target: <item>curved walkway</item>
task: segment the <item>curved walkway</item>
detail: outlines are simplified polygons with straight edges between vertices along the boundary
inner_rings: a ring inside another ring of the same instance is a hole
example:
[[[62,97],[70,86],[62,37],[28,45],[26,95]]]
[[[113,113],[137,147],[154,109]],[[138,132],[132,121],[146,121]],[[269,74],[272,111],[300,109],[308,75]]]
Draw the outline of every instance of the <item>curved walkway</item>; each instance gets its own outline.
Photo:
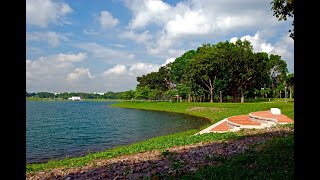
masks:
[[[266,111],[250,112],[249,115],[244,115],[232,116],[222,120],[197,133],[196,134],[200,134],[213,132],[220,133],[231,131],[236,132],[234,131],[238,131],[241,129],[261,129],[277,125],[278,124],[285,124],[294,123],[294,121],[290,118],[280,113],[274,113],[270,110]]]

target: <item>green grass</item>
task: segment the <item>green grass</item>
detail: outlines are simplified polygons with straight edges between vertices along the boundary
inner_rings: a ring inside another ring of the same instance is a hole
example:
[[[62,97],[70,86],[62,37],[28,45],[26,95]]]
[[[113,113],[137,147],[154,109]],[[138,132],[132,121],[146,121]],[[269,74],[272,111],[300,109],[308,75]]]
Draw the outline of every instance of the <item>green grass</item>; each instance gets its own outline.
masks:
[[[270,108],[280,108],[282,113],[293,119],[294,119],[294,103],[290,102],[286,103],[282,102],[264,103],[204,103],[193,103],[181,102],[177,103],[163,102],[122,102],[120,103],[112,104],[113,107],[132,108],[149,110],[166,111],[171,112],[182,113],[202,117],[209,119],[211,123],[215,123],[223,119],[231,116],[238,115],[247,114],[251,112],[258,111],[270,110]],[[197,107],[202,107],[198,110]]]
[[[222,165],[218,166],[212,166],[204,167],[198,170],[194,173],[190,173],[182,176],[181,179],[247,179],[294,179],[293,174],[294,176],[294,135],[292,134],[285,137],[275,138],[265,143],[257,146],[262,150],[254,150],[254,148],[247,152],[242,154],[237,155],[232,158],[225,161]]]
[[[75,167],[80,167],[92,162],[95,160],[103,158],[110,158],[126,154],[131,154],[153,150],[159,150],[165,153],[165,149],[176,146],[187,145],[203,142],[215,141],[219,140],[224,141],[243,137],[241,133],[234,133],[230,132],[226,133],[216,133],[204,134],[196,136],[192,136],[200,129],[193,129],[188,131],[169,135],[161,136],[144,141],[125,146],[121,146],[101,152],[89,154],[83,157],[69,158],[58,160],[52,160],[46,163],[26,164],[26,172],[29,173],[43,171],[47,171],[54,168],[62,167],[66,168]],[[253,111],[269,110],[272,107],[276,107],[280,108],[282,113],[293,119],[294,115],[293,107],[293,103],[242,103],[244,104],[236,103],[188,103],[152,102],[121,102],[111,105],[117,107],[144,109],[150,110],[165,111],[188,114],[196,116],[208,118],[213,123],[214,123],[227,117],[235,115],[247,114]]]

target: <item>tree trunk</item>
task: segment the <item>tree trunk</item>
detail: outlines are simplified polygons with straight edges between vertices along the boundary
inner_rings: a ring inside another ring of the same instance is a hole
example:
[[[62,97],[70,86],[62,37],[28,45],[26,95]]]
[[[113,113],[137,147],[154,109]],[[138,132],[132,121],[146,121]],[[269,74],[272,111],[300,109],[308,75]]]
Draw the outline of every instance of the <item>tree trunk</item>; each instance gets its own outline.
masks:
[[[188,98],[188,102],[191,102],[191,95],[189,94]]]
[[[290,96],[289,94],[291,100],[292,98],[292,88],[290,88],[289,90]]]
[[[242,89],[241,92],[241,103],[244,103],[244,93]]]
[[[213,88],[210,88],[210,103],[213,103]]]

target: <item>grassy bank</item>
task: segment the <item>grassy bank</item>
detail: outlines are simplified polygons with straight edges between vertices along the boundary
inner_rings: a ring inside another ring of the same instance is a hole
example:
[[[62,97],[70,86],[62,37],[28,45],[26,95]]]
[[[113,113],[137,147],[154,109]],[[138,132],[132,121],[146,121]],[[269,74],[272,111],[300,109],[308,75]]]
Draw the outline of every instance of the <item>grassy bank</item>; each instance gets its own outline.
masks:
[[[176,102],[172,103],[168,102],[122,102],[120,103],[112,104],[113,107],[130,108],[150,110],[164,111],[171,112],[182,113],[206,118],[211,120],[212,124],[230,116],[238,115],[247,114],[251,112],[258,111],[270,110],[270,108],[280,108],[281,112],[292,119],[294,119],[294,102],[283,103],[285,102],[279,102],[247,103],[242,103],[244,104],[238,103],[184,103]]]
[[[223,164],[219,166],[212,166],[204,167],[198,170],[194,173],[188,173],[181,178],[184,179],[294,179],[294,136],[295,135],[291,134],[286,137],[275,138],[263,144],[258,145],[247,152],[242,154],[237,155],[232,158],[227,160],[223,158],[218,160]],[[166,177],[166,179],[171,179],[170,177]]]
[[[122,146],[97,153],[89,154],[83,157],[72,158],[68,158],[61,160],[53,160],[46,163],[32,164],[26,165],[26,172],[29,173],[43,171],[49,171],[50,169],[62,167],[66,168],[75,167],[80,167],[92,162],[95,160],[103,158],[110,158],[126,154],[131,154],[153,150],[164,150],[171,147],[185,145],[193,144],[201,142],[210,142],[220,140],[226,141],[228,140],[241,138],[246,135],[239,133],[227,133],[217,134],[213,133],[196,136],[191,136],[195,133],[199,131],[199,129],[194,129],[186,132],[179,133],[163,136],[161,136],[144,141],[125,146]],[[281,109],[282,113],[293,119],[294,115],[293,107],[294,103],[246,103],[242,104],[238,103],[188,103],[152,102],[121,102],[111,105],[115,107],[133,108],[142,109],[183,113],[208,118],[213,123],[230,116],[244,114],[248,114],[249,112],[256,111],[268,110],[273,107],[277,107]],[[211,169],[207,170],[211,172]]]

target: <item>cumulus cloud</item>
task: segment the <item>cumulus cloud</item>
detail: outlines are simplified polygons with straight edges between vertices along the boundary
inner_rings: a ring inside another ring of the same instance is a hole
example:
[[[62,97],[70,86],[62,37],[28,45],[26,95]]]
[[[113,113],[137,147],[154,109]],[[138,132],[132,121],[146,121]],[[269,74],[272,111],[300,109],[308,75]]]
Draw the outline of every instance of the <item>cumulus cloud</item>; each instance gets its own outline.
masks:
[[[228,0],[224,1],[218,1],[206,0],[200,1],[194,0],[178,2],[177,4],[171,5],[163,1],[143,0],[126,0],[125,3],[128,8],[132,11],[133,16],[128,25],[128,28],[131,29],[131,35],[128,33],[127,37],[131,37],[137,34],[135,31],[140,29],[144,29],[153,24],[161,28],[154,34],[149,34],[153,37],[148,36],[148,40],[153,42],[145,44],[149,54],[155,55],[167,53],[169,49],[172,49],[173,45],[177,48],[183,46],[184,42],[192,40],[195,38],[216,37],[222,34],[226,35],[243,30],[248,30],[262,28],[271,28],[279,24],[270,11],[269,3],[261,1],[250,0],[242,2],[232,1]],[[266,43],[264,48],[270,48]]]
[[[119,23],[118,19],[113,17],[112,14],[107,11],[101,11],[99,19],[100,24],[103,29],[106,29],[111,28],[115,26]]]
[[[53,47],[57,47],[60,43],[60,41],[65,41],[69,39],[64,35],[58,33],[49,31],[50,32],[37,32],[27,33],[26,38],[30,41],[47,41],[49,45]]]
[[[130,65],[121,65],[119,64],[107,70],[102,73],[102,76],[110,78],[121,78],[123,77],[128,78],[129,76],[134,77],[139,76],[152,72],[158,71],[158,70],[160,67],[160,65],[156,64],[144,63],[141,62]]]
[[[48,26],[48,24],[53,23],[51,24],[63,23],[61,24],[67,23],[63,17],[73,11],[71,7],[68,4],[51,0],[27,0],[26,3],[26,23],[32,25],[33,25],[44,28]]]
[[[124,65],[116,65],[116,66],[103,72],[104,77],[105,76],[112,75],[119,75],[124,74],[127,70],[126,66]]]
[[[85,68],[81,67],[82,68],[77,68],[72,72],[67,75],[67,80],[70,81],[75,82],[73,81],[86,80],[95,78],[95,76],[93,76],[90,72],[89,68]]]
[[[175,17],[176,18],[169,20],[165,27],[166,32],[171,36],[180,36],[194,34],[194,35],[205,34],[209,33],[212,27],[208,18],[200,11],[188,11],[181,15],[179,14],[175,15]]]
[[[293,40],[288,36],[290,35],[286,34],[278,41],[273,44],[269,43],[261,36],[259,32],[256,32],[255,36],[246,35],[240,38],[241,42],[245,39],[251,42],[251,44],[253,47],[253,51],[256,52],[265,52],[269,54],[273,54],[280,55],[282,59],[286,61],[287,63],[288,68],[289,72],[293,72],[294,70],[294,65],[293,67],[294,61],[294,52],[293,54],[294,45]],[[240,39],[238,37],[234,37],[229,40],[234,43],[237,39]]]
[[[125,2],[128,7],[133,13],[133,18],[130,22],[129,24],[129,28],[134,29],[138,28],[142,28],[149,24],[150,23],[155,23],[160,24],[164,23],[164,21],[168,19],[168,13],[170,12],[171,6],[161,1],[145,0],[126,0]]]
[[[129,75],[134,76],[139,76],[152,72],[159,71],[157,70],[161,67],[157,64],[143,63],[135,63],[137,64],[133,64],[129,69]]]
[[[26,59],[26,81],[27,89],[36,89],[41,90],[52,89],[57,88],[54,86],[64,87],[68,87],[66,84],[66,77],[71,71],[74,65],[74,63],[82,61],[86,58],[86,54],[81,52],[77,54],[68,54],[62,53],[54,55],[40,57],[34,60]]]
[[[261,37],[259,32],[257,32],[254,36],[246,35],[240,38],[241,41],[244,41],[245,39],[251,42],[252,47],[253,45],[253,50],[256,52],[264,52],[269,53],[275,48],[269,43],[265,42],[265,40]],[[234,37],[230,39],[230,42],[234,43],[239,39],[236,37]]]
[[[164,61],[166,62],[160,65],[163,66],[164,66],[175,61],[175,58],[169,58]]]

